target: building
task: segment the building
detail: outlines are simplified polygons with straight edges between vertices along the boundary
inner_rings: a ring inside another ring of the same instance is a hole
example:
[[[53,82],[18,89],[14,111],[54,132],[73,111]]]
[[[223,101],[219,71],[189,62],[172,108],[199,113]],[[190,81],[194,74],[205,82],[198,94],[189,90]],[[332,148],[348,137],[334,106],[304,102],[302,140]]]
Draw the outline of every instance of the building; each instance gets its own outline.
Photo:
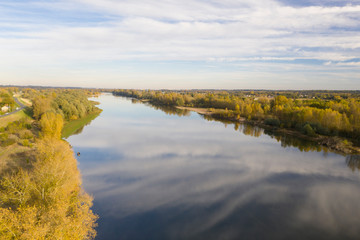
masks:
[[[5,105],[5,107],[4,105],[1,109],[2,112],[8,112],[9,111],[9,107]]]

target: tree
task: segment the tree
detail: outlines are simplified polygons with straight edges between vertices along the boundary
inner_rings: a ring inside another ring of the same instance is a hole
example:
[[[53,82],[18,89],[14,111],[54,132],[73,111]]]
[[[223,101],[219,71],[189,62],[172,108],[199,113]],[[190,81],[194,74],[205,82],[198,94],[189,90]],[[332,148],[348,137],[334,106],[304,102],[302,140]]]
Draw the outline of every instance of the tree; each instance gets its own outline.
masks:
[[[41,131],[43,135],[43,137],[50,137],[60,139],[63,126],[63,119],[61,115],[60,114],[56,114],[53,112],[47,112],[42,115],[42,116],[39,123],[40,123]]]
[[[51,103],[50,99],[48,99],[42,96],[37,96],[33,101],[33,115],[35,119],[39,120],[43,114],[51,109],[50,107],[50,103]]]
[[[0,182],[0,233],[1,239],[23,239],[27,240],[38,239],[73,239],[78,240],[95,238],[96,233],[94,229],[97,216],[93,214],[90,208],[93,199],[81,190],[81,184],[79,172],[77,168],[76,160],[70,147],[66,142],[52,138],[49,138],[38,141],[35,154],[35,160],[30,168],[26,170],[19,170],[2,178]]]
[[[306,124],[303,128],[305,134],[309,136],[316,136],[316,134],[314,130],[313,129],[310,124]]]

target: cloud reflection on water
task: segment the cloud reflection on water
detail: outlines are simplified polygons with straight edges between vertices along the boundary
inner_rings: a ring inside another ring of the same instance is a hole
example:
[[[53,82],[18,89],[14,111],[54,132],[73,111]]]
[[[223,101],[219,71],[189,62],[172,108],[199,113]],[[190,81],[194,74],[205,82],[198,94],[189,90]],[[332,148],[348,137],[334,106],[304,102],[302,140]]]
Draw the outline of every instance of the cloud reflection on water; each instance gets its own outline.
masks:
[[[151,239],[216,239],[220,237],[227,239],[235,239],[240,236],[276,239],[288,237],[299,238],[335,238],[344,236],[356,239],[360,235],[358,228],[359,220],[354,217],[360,215],[359,196],[359,174],[349,171],[343,157],[329,152],[325,157],[322,152],[301,152],[295,148],[283,148],[266,134],[256,138],[244,135],[230,128],[223,128],[222,124],[217,122],[208,122],[193,113],[188,117],[170,116],[140,104],[132,105],[129,100],[115,99],[110,96],[102,96],[99,100],[103,102],[104,114],[93,122],[81,135],[73,136],[69,140],[76,150],[81,152],[80,165],[86,190],[94,195],[96,209],[100,215],[99,237],[105,239],[117,239],[119,233],[125,239],[141,239],[146,236]]]

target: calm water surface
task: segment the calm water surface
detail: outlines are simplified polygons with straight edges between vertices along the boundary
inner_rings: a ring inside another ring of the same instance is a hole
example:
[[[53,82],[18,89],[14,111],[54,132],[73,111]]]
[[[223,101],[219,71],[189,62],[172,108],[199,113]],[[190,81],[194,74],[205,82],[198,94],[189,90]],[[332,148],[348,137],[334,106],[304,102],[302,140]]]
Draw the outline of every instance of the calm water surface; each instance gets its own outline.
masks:
[[[105,94],[97,98],[103,111],[99,117],[83,130],[81,134],[71,136],[68,140],[76,152],[82,153],[78,159],[85,190],[94,196],[94,211],[99,215],[98,240],[113,239],[360,239],[360,175],[358,169],[360,161],[357,157],[343,156],[312,147],[310,143],[300,142],[292,139],[268,136],[260,129],[206,120],[201,116],[195,113],[172,114],[125,98]]]

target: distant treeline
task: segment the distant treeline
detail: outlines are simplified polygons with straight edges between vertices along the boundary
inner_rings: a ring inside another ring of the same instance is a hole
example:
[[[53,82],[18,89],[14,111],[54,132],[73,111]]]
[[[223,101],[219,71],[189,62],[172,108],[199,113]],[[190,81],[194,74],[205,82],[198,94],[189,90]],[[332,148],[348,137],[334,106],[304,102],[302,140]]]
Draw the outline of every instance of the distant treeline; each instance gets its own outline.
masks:
[[[93,239],[96,234],[95,228],[97,216],[91,210],[92,198],[81,189],[81,179],[71,146],[65,141],[60,139],[64,121],[81,117],[96,110],[95,103],[86,99],[91,93],[84,90],[56,90],[48,89],[39,91],[32,89],[22,89],[22,97],[32,99],[32,106],[33,118],[29,116],[18,121],[10,122],[6,127],[0,128],[0,239],[7,239]]]
[[[154,104],[170,106],[177,106],[207,108],[212,109],[213,117],[232,120],[236,120],[243,118],[250,120],[263,121],[265,124],[277,127],[291,128],[296,129],[310,136],[314,136],[318,134],[332,136],[342,136],[354,139],[359,141],[360,135],[360,92],[356,91],[338,91],[334,92],[328,91],[301,91],[297,92],[293,91],[214,91],[162,91],[140,90],[115,90],[112,94],[147,100]]]
[[[59,114],[63,117],[65,121],[74,120],[81,118],[85,116],[90,113],[94,112],[97,108],[94,102],[88,100],[88,98],[93,92],[87,92],[83,90],[54,90],[52,91],[46,91],[39,95],[32,96],[33,93],[29,94],[27,91],[26,94],[28,94],[32,97],[33,107],[33,115],[35,119],[39,119],[45,112],[52,111]]]

